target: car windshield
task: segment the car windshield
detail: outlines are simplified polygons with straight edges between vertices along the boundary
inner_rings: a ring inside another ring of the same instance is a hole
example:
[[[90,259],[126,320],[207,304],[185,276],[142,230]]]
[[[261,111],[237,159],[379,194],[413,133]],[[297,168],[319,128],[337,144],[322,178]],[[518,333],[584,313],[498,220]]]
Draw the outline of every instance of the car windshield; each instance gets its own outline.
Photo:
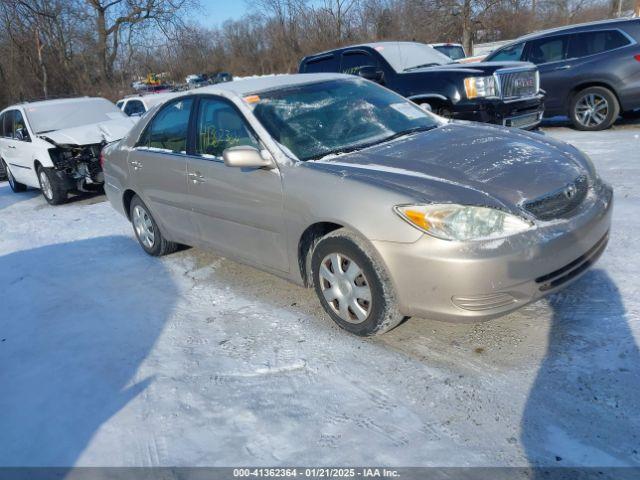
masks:
[[[441,65],[453,63],[450,58],[437,51],[429,45],[413,42],[390,42],[378,46],[375,48],[378,53],[383,56],[396,72],[401,72],[412,69],[424,67]]]
[[[37,134],[103,122],[116,119],[127,118],[114,104],[104,98],[80,98],[71,100],[46,102],[39,104],[27,105],[25,109],[32,130]]]
[[[273,138],[288,149],[301,161],[316,159],[329,155],[349,152],[387,141],[400,136],[437,127],[441,123],[436,117],[426,112],[413,103],[394,93],[373,83],[360,79],[342,79],[314,83],[263,92],[245,98],[252,105],[254,114]]]

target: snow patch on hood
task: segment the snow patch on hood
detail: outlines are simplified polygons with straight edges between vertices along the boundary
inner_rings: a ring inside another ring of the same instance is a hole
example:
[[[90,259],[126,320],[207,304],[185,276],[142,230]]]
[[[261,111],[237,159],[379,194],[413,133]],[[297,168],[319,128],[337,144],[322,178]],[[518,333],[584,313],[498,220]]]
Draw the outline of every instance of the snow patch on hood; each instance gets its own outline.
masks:
[[[60,145],[87,145],[96,144],[104,142],[108,143],[122,139],[137,122],[129,118],[122,118],[83,126],[57,130],[41,135],[41,137],[48,139]]]

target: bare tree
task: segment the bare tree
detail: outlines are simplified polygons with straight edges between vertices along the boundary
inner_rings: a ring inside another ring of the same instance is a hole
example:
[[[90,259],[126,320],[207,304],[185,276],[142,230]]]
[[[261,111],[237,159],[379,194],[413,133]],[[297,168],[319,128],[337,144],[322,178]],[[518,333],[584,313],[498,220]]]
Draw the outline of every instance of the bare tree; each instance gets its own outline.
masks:
[[[111,80],[113,76],[113,67],[119,52],[122,31],[135,25],[141,25],[153,22],[157,25],[169,24],[180,20],[179,13],[191,2],[189,0],[85,0],[92,11],[97,35],[97,48],[99,57],[101,61],[102,73],[107,80]]]

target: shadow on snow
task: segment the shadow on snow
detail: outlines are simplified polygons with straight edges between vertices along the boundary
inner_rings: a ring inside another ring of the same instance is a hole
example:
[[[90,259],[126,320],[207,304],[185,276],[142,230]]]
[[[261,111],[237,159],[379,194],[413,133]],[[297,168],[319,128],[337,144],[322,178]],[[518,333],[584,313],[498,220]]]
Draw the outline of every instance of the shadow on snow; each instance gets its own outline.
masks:
[[[0,466],[73,466],[98,429],[111,417],[122,409],[152,382],[153,378],[137,378],[136,372],[153,347],[173,307],[176,289],[162,262],[140,254],[138,245],[129,237],[109,236],[22,251],[0,257],[0,304],[3,312],[0,322]]]
[[[522,443],[531,466],[572,466],[591,467],[640,466],[640,354],[629,325],[620,291],[604,270],[594,270],[586,274],[580,281],[548,299],[553,312],[546,355],[539,369],[528,398],[522,420]],[[538,478],[548,478],[542,471]]]

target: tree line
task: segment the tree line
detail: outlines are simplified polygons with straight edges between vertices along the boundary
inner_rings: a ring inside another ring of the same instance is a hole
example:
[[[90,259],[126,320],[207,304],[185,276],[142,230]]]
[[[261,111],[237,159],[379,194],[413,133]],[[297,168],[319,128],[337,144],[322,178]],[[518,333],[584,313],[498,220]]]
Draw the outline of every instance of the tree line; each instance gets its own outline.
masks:
[[[349,44],[377,40],[409,40],[423,42],[460,42],[472,53],[474,44],[513,38],[540,29],[622,15],[640,6],[640,0],[323,0],[259,0],[246,2],[247,12],[241,19],[221,22],[220,18],[203,18],[204,10],[197,0],[0,0],[0,108],[17,101],[78,95],[99,95],[114,99],[131,92],[131,81],[151,73],[164,73],[170,81],[181,82],[187,74],[227,71],[240,76],[259,74],[295,72],[300,59],[308,54]]]

